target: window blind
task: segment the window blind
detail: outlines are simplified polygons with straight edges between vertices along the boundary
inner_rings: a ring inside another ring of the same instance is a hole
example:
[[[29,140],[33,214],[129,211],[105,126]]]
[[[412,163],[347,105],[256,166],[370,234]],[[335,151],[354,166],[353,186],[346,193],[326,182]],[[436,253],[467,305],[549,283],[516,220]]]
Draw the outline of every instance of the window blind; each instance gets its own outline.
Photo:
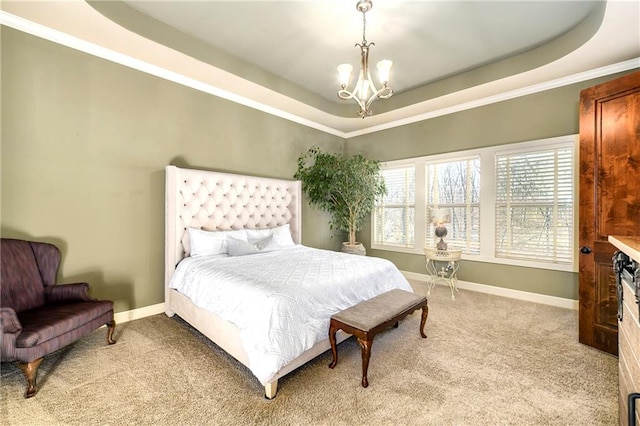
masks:
[[[411,248],[415,246],[415,165],[386,169],[381,171],[388,192],[378,203],[374,211],[374,243],[380,245],[388,245]]]
[[[496,155],[496,200],[495,257],[522,259],[565,264],[571,264],[573,259],[573,174],[573,149],[570,145],[534,151]]]
[[[426,184],[426,226],[425,247],[435,247],[438,240],[435,236],[435,226],[430,219],[430,211],[440,208],[446,208],[451,212],[450,223],[444,223],[449,233],[445,239],[451,249],[460,249],[466,254],[478,254],[480,250],[480,159],[478,155],[470,158],[452,161],[435,162],[426,164],[425,174]]]

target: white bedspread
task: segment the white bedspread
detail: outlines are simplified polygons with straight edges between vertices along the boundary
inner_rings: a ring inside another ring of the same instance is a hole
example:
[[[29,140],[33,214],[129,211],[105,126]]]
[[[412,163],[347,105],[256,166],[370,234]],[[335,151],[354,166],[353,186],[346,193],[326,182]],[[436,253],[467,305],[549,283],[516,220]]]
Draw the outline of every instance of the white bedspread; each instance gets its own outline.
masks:
[[[238,327],[244,347],[249,359],[249,368],[263,385],[271,381],[281,368],[319,341],[327,338],[330,318],[334,313],[394,288],[412,291],[408,282],[396,267],[387,260],[298,246],[287,249],[238,257],[214,258],[206,257],[186,258],[178,266],[170,285],[188,297],[198,306],[209,310]]]

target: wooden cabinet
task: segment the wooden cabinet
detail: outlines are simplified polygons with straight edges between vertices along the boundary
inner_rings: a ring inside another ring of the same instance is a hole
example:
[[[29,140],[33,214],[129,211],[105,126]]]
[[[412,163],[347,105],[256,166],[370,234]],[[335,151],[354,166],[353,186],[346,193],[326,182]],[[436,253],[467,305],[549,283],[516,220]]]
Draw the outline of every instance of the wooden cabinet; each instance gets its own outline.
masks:
[[[635,425],[640,425],[640,400],[635,398],[635,423],[629,408],[629,395],[640,393],[640,302],[639,298],[640,294],[640,237],[615,237],[608,237],[612,244],[626,255],[631,263],[621,274],[622,278],[619,282],[622,302],[618,310],[618,345],[619,367],[619,411],[620,425],[624,426]]]

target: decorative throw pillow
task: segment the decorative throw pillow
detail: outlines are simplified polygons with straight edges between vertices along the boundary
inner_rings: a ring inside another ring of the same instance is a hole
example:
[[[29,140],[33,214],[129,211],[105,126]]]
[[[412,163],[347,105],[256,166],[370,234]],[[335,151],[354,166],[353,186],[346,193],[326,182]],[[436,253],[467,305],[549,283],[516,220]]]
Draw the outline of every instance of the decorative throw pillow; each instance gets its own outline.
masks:
[[[277,240],[274,235],[271,235],[255,243],[261,252],[264,252],[280,250],[282,247]]]
[[[240,256],[258,253],[259,249],[256,245],[249,242],[236,239],[230,236],[227,240],[227,244],[228,254],[231,256]]]
[[[279,249],[280,247],[276,240],[274,239],[273,235],[270,235],[254,243],[243,241],[232,238],[231,237],[227,239],[228,254],[231,256],[240,256],[254,254],[261,252],[273,251]]]
[[[246,231],[247,237],[247,241],[254,243],[270,236],[274,233],[272,229],[247,229]]]

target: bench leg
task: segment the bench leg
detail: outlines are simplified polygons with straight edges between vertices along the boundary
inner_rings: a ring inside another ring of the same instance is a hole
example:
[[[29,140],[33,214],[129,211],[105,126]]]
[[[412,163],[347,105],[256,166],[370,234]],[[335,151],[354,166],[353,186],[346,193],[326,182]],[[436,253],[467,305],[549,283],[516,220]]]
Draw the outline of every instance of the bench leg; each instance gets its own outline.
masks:
[[[367,375],[370,356],[371,352],[371,348],[373,340],[365,340],[358,337],[358,342],[362,349],[362,387],[368,387],[368,382]]]
[[[338,328],[334,327],[335,326],[330,325],[329,332],[329,338],[332,355],[332,361],[330,365],[329,364],[329,368],[333,369],[336,365],[338,360],[337,354],[336,335]]]
[[[424,327],[426,323],[428,315],[428,306],[425,305],[422,309],[422,314],[420,328],[420,333],[422,338],[426,338],[427,337],[425,333],[424,332]]]

